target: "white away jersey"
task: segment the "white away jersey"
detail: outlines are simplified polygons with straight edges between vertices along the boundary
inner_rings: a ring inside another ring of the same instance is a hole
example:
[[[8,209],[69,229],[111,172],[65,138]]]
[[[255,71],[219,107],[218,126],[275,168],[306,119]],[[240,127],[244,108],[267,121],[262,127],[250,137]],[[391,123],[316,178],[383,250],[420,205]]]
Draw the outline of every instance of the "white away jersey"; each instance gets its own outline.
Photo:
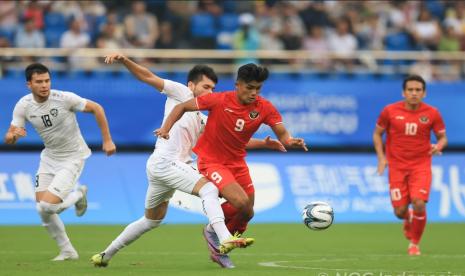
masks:
[[[167,159],[178,160],[187,163],[192,162],[192,148],[196,143],[205,126],[207,118],[205,115],[200,112],[186,112],[179,121],[175,123],[169,133],[170,137],[168,140],[160,138],[157,139],[154,154]],[[165,107],[163,123],[166,119],[174,107],[178,104],[194,98],[193,94],[188,87],[180,83],[165,79],[163,92],[167,97]]]
[[[86,158],[90,156],[91,152],[84,140],[81,134],[76,118],[75,111],[82,111],[85,107],[87,100],[73,93],[56,90],[51,90],[49,97],[46,102],[40,103],[35,101],[31,93],[21,98],[17,103],[13,112],[13,118],[11,124],[17,127],[25,127],[26,121],[30,122],[41,137],[46,148],[42,151],[41,158],[51,158],[57,160],[80,158]]]

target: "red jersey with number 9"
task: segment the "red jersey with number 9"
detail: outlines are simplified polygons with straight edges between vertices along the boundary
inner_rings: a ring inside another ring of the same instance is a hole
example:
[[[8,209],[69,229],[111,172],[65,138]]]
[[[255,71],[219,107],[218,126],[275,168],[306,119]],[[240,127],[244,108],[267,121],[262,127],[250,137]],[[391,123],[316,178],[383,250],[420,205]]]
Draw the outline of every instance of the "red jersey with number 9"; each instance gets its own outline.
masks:
[[[437,109],[425,103],[421,103],[419,108],[413,111],[406,109],[404,101],[388,105],[384,108],[379,117],[377,123],[378,126],[385,129],[387,134],[386,143],[386,153],[389,167],[400,168],[409,168],[423,166],[431,166],[431,156],[429,152],[431,148],[431,131],[437,134],[445,131],[445,126],[442,117]]]
[[[204,133],[200,136],[199,140],[193,150],[203,161],[222,163],[243,159],[246,155],[245,146],[253,135],[259,128],[262,123],[272,126],[282,123],[282,117],[271,102],[257,95],[256,101],[248,105],[244,105],[239,102],[237,95],[235,91],[229,91],[227,92],[206,94],[196,98],[196,102],[199,110],[209,110],[208,118]]]

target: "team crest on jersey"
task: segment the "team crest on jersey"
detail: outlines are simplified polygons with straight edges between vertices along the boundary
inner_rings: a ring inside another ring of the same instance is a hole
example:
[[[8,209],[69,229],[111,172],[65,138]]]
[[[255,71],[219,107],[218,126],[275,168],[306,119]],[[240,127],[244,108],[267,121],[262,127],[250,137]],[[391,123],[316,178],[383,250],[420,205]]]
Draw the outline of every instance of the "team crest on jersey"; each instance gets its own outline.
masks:
[[[420,122],[424,124],[428,123],[429,122],[429,118],[425,116],[421,116],[419,119]]]
[[[57,117],[58,113],[58,110],[54,108],[50,110],[50,113],[53,117]]]
[[[257,111],[251,111],[249,114],[250,119],[254,119],[258,118],[259,114],[259,112]]]

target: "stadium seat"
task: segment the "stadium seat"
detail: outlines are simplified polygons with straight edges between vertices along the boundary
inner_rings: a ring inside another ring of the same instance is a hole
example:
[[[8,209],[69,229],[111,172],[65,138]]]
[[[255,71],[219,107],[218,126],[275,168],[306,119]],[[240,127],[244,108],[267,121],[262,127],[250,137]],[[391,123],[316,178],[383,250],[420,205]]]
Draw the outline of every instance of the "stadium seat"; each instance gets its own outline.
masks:
[[[219,31],[222,32],[235,32],[239,27],[238,15],[237,14],[227,13],[229,14],[224,14],[219,17]]]
[[[213,38],[217,35],[217,30],[215,22],[215,18],[211,14],[207,13],[196,13],[198,14],[194,14],[191,18],[191,34],[193,37],[202,38]]]
[[[66,29],[67,27],[67,23],[66,19],[63,14],[56,12],[51,12],[46,14],[45,13],[44,20],[45,28],[47,29],[51,28],[58,29]]]
[[[51,29],[47,28],[44,31],[45,41],[46,39],[46,47],[52,48],[56,48],[60,47],[60,41],[61,37],[64,32],[64,30],[59,30],[52,28]]]

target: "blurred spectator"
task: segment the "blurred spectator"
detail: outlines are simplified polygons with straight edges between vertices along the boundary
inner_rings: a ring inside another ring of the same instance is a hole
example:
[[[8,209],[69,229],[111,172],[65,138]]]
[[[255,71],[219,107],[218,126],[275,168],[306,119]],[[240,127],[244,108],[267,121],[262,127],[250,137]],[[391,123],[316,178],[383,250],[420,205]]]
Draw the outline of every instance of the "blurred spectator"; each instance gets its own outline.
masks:
[[[72,18],[69,26],[69,30],[64,33],[61,38],[60,43],[60,47],[65,48],[71,48],[75,49],[80,48],[84,48],[88,47],[90,42],[90,38],[88,34],[82,31],[82,21],[78,19],[74,18]]]
[[[346,18],[340,18],[335,22],[336,27],[335,31],[330,33],[328,41],[329,47],[332,51],[336,58],[335,61],[336,69],[341,69],[341,65],[350,71],[354,64],[354,59],[347,58],[357,50],[358,44],[355,36],[353,35],[349,20]]]
[[[29,1],[23,13],[23,18],[32,18],[34,21],[35,28],[41,30],[44,26],[44,7],[36,0],[32,0],[30,1]]]
[[[146,12],[146,4],[142,1],[134,1],[131,5],[131,13],[126,16],[124,20],[125,31],[127,39],[133,47],[144,48],[153,48],[159,35],[159,30],[157,18],[153,15]]]
[[[41,31],[37,30],[35,24],[34,20],[31,16],[30,18],[24,18],[24,24],[20,27],[19,27],[15,37],[15,47],[24,48],[41,48],[45,47],[45,39],[44,35]]]
[[[97,48],[106,49],[119,49],[123,47],[123,44],[121,38],[119,38],[116,34],[116,24],[112,22],[106,22],[102,27],[102,29],[98,37],[96,42],[96,46]]]
[[[418,17],[418,21],[414,23],[411,27],[411,32],[414,38],[416,44],[419,49],[433,50],[437,50],[438,44],[441,37],[441,31],[438,23],[436,19],[432,18],[431,14],[426,8],[422,8]]]
[[[11,40],[16,30],[16,27],[18,23],[18,10],[17,3],[14,1],[0,1],[0,35],[3,35],[5,39]]]
[[[259,47],[259,40],[260,42],[259,34],[254,26],[255,19],[253,15],[249,13],[244,13],[239,16],[240,29],[234,33],[233,42],[233,49],[237,50],[256,51]],[[235,61],[240,65],[250,63],[258,63],[258,61],[254,54],[250,54],[250,56],[244,58],[240,58]]]
[[[300,15],[307,30],[311,29],[314,25],[321,26],[330,26],[330,19],[324,2],[320,1],[313,1],[308,4],[308,5],[306,9],[300,11]]]
[[[81,20],[73,18],[71,20],[69,30],[64,33],[63,34],[60,40],[60,48],[67,48],[76,50],[80,48],[86,48],[90,46],[90,37],[87,33],[82,31],[81,26]],[[75,55],[71,54],[68,59],[68,64],[71,69],[80,68],[91,68],[94,64],[94,59],[88,58],[79,57]]]
[[[386,28],[379,15],[375,14],[369,14],[363,18],[361,22],[357,25],[356,33],[362,43],[359,48],[363,49],[372,50],[383,50],[383,40],[386,34]]]
[[[199,0],[198,3],[198,8],[200,11],[204,11],[214,16],[218,16],[222,14],[222,9],[219,3],[219,1],[213,0]]]
[[[309,31],[309,35],[305,38],[303,44],[303,48],[309,52],[309,55],[316,58],[311,60],[310,64],[320,70],[325,70],[329,69],[330,63],[328,59],[328,52],[329,46],[325,36],[323,27],[317,25],[313,25]]]
[[[158,40],[157,41],[155,48],[160,49],[172,49],[177,48],[176,42],[175,41],[173,37],[173,30],[171,22],[167,21],[163,21],[160,25],[160,36]]]
[[[440,39],[438,46],[438,50],[441,51],[460,51],[460,40],[458,35],[455,30],[454,26],[450,24],[448,24],[443,27],[443,32],[444,34]]]

